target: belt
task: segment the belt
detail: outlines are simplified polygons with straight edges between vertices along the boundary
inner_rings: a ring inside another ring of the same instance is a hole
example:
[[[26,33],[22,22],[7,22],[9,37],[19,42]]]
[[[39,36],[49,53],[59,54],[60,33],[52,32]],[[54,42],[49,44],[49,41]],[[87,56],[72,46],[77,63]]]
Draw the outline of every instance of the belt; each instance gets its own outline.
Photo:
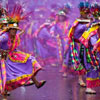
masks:
[[[9,50],[6,50],[0,49],[0,59],[5,59],[6,60],[8,56]]]

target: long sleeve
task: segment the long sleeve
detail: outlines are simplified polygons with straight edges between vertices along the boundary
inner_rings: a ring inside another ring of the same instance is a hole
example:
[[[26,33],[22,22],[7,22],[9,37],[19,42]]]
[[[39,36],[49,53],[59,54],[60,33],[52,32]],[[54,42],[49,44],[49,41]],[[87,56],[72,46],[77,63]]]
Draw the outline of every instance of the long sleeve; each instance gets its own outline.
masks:
[[[2,34],[0,37],[0,42],[4,42],[8,40],[8,36],[5,32],[5,34]]]
[[[93,53],[95,50],[96,52],[100,44],[99,40],[100,40],[97,34],[95,35],[90,38],[90,42],[93,47]]]
[[[8,48],[7,44],[8,40],[8,34],[6,32],[4,35],[3,33],[0,37],[0,49],[2,49],[7,50]]]
[[[90,38],[90,41],[93,46],[94,45],[95,45],[98,40],[98,38],[97,34],[93,36]]]

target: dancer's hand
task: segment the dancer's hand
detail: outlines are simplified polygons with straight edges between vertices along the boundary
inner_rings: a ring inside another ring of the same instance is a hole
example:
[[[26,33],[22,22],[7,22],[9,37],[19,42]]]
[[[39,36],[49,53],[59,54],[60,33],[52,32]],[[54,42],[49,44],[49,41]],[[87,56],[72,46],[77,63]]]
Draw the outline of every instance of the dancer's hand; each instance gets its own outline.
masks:
[[[35,38],[39,37],[38,36],[38,32],[36,31],[33,35],[32,37]]]
[[[18,27],[16,27],[16,29],[22,31],[22,29]]]
[[[40,29],[44,28],[45,26],[45,24],[42,24],[40,27]]]
[[[45,23],[40,26],[41,29],[51,24]]]
[[[25,30],[18,27],[17,26],[17,30],[20,30],[19,36],[23,35],[25,32]]]

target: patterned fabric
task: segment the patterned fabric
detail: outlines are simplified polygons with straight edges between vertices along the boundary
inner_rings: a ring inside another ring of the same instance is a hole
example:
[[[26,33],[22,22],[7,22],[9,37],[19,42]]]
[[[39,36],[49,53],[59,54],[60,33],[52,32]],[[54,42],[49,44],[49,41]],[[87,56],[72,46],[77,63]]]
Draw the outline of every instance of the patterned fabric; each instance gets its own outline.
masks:
[[[1,61],[1,66],[0,71],[1,69],[0,74],[0,92],[3,93],[5,89],[6,79],[6,73],[5,62],[3,58]]]
[[[69,31],[68,37],[71,38],[73,36],[74,32],[73,32],[75,27],[77,26],[79,22],[76,20]]]
[[[10,37],[9,38],[8,44],[10,51],[10,52],[15,50],[19,45],[20,43],[20,39],[19,34],[17,34],[12,44]]]
[[[97,69],[97,66],[99,66],[99,63],[97,59],[96,52],[93,54],[92,52],[92,57],[90,51],[87,47],[86,49],[86,57],[87,63],[89,63],[94,67],[92,68]],[[81,45],[80,52],[81,63],[84,65],[84,45]]]
[[[74,40],[72,40],[71,45],[71,51],[72,63],[75,70],[78,71],[83,70],[83,64],[82,66],[79,60],[79,59],[78,55],[79,57],[77,50],[75,48],[75,44]]]
[[[1,63],[0,70],[0,93],[3,93],[4,91],[5,90],[10,91],[19,87],[23,85],[28,81],[29,81],[34,74],[38,69],[41,69],[41,67],[36,60],[35,57],[34,57],[29,54],[28,54],[21,52],[17,51],[16,49],[19,44],[19,39],[17,35],[14,41],[14,43],[11,43],[11,39],[10,41],[7,37],[7,40],[3,39],[3,41],[1,36],[1,41],[2,39],[1,44],[2,42],[1,48],[5,46],[6,46],[6,47],[8,51],[8,46],[10,51],[9,54],[7,55],[9,55],[6,60],[1,59],[0,65]],[[10,34],[6,34],[7,36]],[[4,44],[6,41],[6,45]]]
[[[59,36],[59,35],[55,38],[57,38],[57,43],[59,56],[59,60],[62,61],[63,60],[62,51],[62,45],[61,40]]]
[[[99,66],[99,61],[98,63],[96,53],[93,54],[92,52],[93,57],[92,57],[88,48],[86,49],[87,61],[89,64],[90,62],[94,69],[97,69],[97,66]]]
[[[79,40],[84,46],[88,48],[90,46],[88,44],[90,43],[88,43],[90,38],[97,33],[98,26],[91,28],[84,32],[83,34],[79,39]]]
[[[14,62],[26,63],[28,59],[30,56],[31,55],[20,51],[14,51],[10,53],[9,54],[8,56],[10,60]]]
[[[18,63],[10,61],[11,63],[11,64],[10,66],[10,63],[8,64],[9,61],[5,62],[6,63],[7,77],[6,84],[5,85],[5,89],[6,91],[10,91],[15,89],[21,86],[22,86],[29,81],[37,70],[41,68],[41,67],[35,59],[31,56],[30,56],[26,63]],[[8,70],[8,69],[11,70],[12,69],[16,72],[20,71],[19,72],[21,73],[17,74],[12,72],[13,71],[9,71],[13,73],[9,73]],[[8,77],[8,74],[10,74],[10,77]],[[11,67],[11,69],[8,67],[11,66]],[[13,68],[13,66],[15,68],[14,70]],[[22,69],[25,68],[24,70]],[[30,69],[30,72],[27,71],[29,71]],[[15,78],[10,78],[13,77]],[[31,66],[31,69],[30,68]]]

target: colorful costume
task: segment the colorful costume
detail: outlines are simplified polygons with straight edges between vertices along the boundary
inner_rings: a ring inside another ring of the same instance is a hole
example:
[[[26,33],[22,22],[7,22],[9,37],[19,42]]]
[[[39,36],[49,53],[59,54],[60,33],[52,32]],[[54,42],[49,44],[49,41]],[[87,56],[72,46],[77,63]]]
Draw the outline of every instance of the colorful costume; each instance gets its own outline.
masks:
[[[86,77],[87,88],[92,88],[98,86],[100,86],[100,75],[99,73],[100,69],[99,67],[100,61],[98,57],[100,57],[100,53],[99,55],[100,49],[100,35],[99,31],[100,33],[100,28],[99,24],[100,22],[98,18],[99,18],[100,14],[100,6],[99,6],[96,4],[92,6],[91,11],[92,12],[94,17],[95,17],[95,21],[91,24],[89,29],[83,33],[79,40],[80,40],[81,44],[82,42],[81,51],[82,51],[81,54],[82,62],[85,67],[85,68],[87,71],[87,79]]]
[[[81,75],[85,74],[85,71],[84,66],[85,65],[81,64],[80,53],[80,47],[81,45],[79,39],[87,28],[88,28],[88,23],[90,23],[90,21],[91,20],[87,19],[79,18],[81,19],[77,19],[74,23],[71,29],[70,29],[68,37],[70,38],[70,47],[69,45],[70,50],[69,53],[71,53],[72,65],[74,69],[75,70],[79,72],[79,75]],[[81,10],[83,10],[84,12],[85,9],[84,8],[83,5]],[[88,9],[85,10],[89,9],[88,7],[84,7]],[[87,12],[89,13],[88,10]],[[68,63],[68,60],[67,61]]]
[[[40,32],[38,33],[38,37],[36,39],[36,47],[39,60],[40,59],[42,59],[42,62],[46,63],[44,64],[49,63],[53,63],[56,59],[56,43],[55,39],[51,37],[49,29],[46,27],[50,27],[50,23],[48,26],[42,28]]]
[[[66,41],[68,39],[67,35],[68,36],[67,34],[69,29],[69,21],[67,20],[63,22],[63,27],[58,21],[51,29],[51,33],[54,33],[54,36],[56,36],[57,46],[57,58],[59,62],[60,65],[61,63],[61,67],[63,62],[64,57],[64,53]],[[62,11],[60,11],[58,15],[62,15],[65,14],[64,16],[66,16],[66,14]]]
[[[100,86],[99,71],[99,62],[97,54],[98,56],[98,51],[99,47],[98,49],[100,42],[99,44],[100,40],[99,42],[100,39],[98,31],[99,27],[99,25],[96,25],[92,27],[85,32],[83,34],[80,38],[80,40],[83,45],[82,44],[81,49],[82,53],[81,51],[81,57],[84,65],[87,71],[87,79],[86,77],[87,88],[92,88],[98,86]]]
[[[81,21],[76,20],[73,25],[69,33],[69,37],[71,37],[70,50],[69,54],[70,53],[71,53],[72,63],[75,70],[79,70],[78,71],[83,69],[82,65],[83,67],[83,65],[80,64],[80,45],[82,44],[79,43],[79,39],[83,33],[87,28],[87,22],[85,25],[84,22],[79,22]],[[79,74],[83,74],[84,71],[81,71],[83,72]]]
[[[4,62],[4,59],[1,59],[1,73],[0,77],[1,79],[0,86],[0,90],[2,90],[4,89],[4,88],[2,89],[2,86],[5,86],[5,89],[5,90],[10,91],[20,86],[24,85],[27,81],[31,79],[32,75],[34,75],[34,74],[37,69],[36,64],[38,64],[35,58],[30,55],[31,54],[27,54],[23,52],[16,50],[16,49],[18,46],[20,42],[19,37],[19,35],[17,34],[13,44],[12,44],[10,39],[9,37],[9,33],[5,33],[1,36],[0,37],[0,50],[4,55],[5,51],[8,51],[8,57]],[[3,79],[7,79],[5,81],[5,84],[3,83]],[[2,74],[5,73],[4,75]]]
[[[13,33],[14,35],[11,36],[16,36],[12,39],[14,40],[11,40],[10,33],[10,29],[15,29],[17,32],[17,28],[19,21],[25,18],[25,16],[21,16],[21,6],[18,6],[18,9],[17,6],[16,6],[13,12],[14,13],[9,14],[8,20],[9,22],[9,27],[10,27],[9,29],[5,29],[6,31],[7,32],[3,31],[2,30],[2,34],[0,34],[0,93],[4,93],[6,91],[10,91],[25,84],[31,79],[32,79],[33,75],[34,76],[34,78],[37,73],[41,68],[41,67],[36,60],[35,57],[34,57],[29,54],[22,52],[18,50],[17,49],[18,45],[19,47],[20,41],[20,35],[22,34],[16,33],[17,34]],[[42,85],[44,84],[43,82]],[[39,84],[41,84],[40,82]],[[15,13],[16,12],[18,13]]]

